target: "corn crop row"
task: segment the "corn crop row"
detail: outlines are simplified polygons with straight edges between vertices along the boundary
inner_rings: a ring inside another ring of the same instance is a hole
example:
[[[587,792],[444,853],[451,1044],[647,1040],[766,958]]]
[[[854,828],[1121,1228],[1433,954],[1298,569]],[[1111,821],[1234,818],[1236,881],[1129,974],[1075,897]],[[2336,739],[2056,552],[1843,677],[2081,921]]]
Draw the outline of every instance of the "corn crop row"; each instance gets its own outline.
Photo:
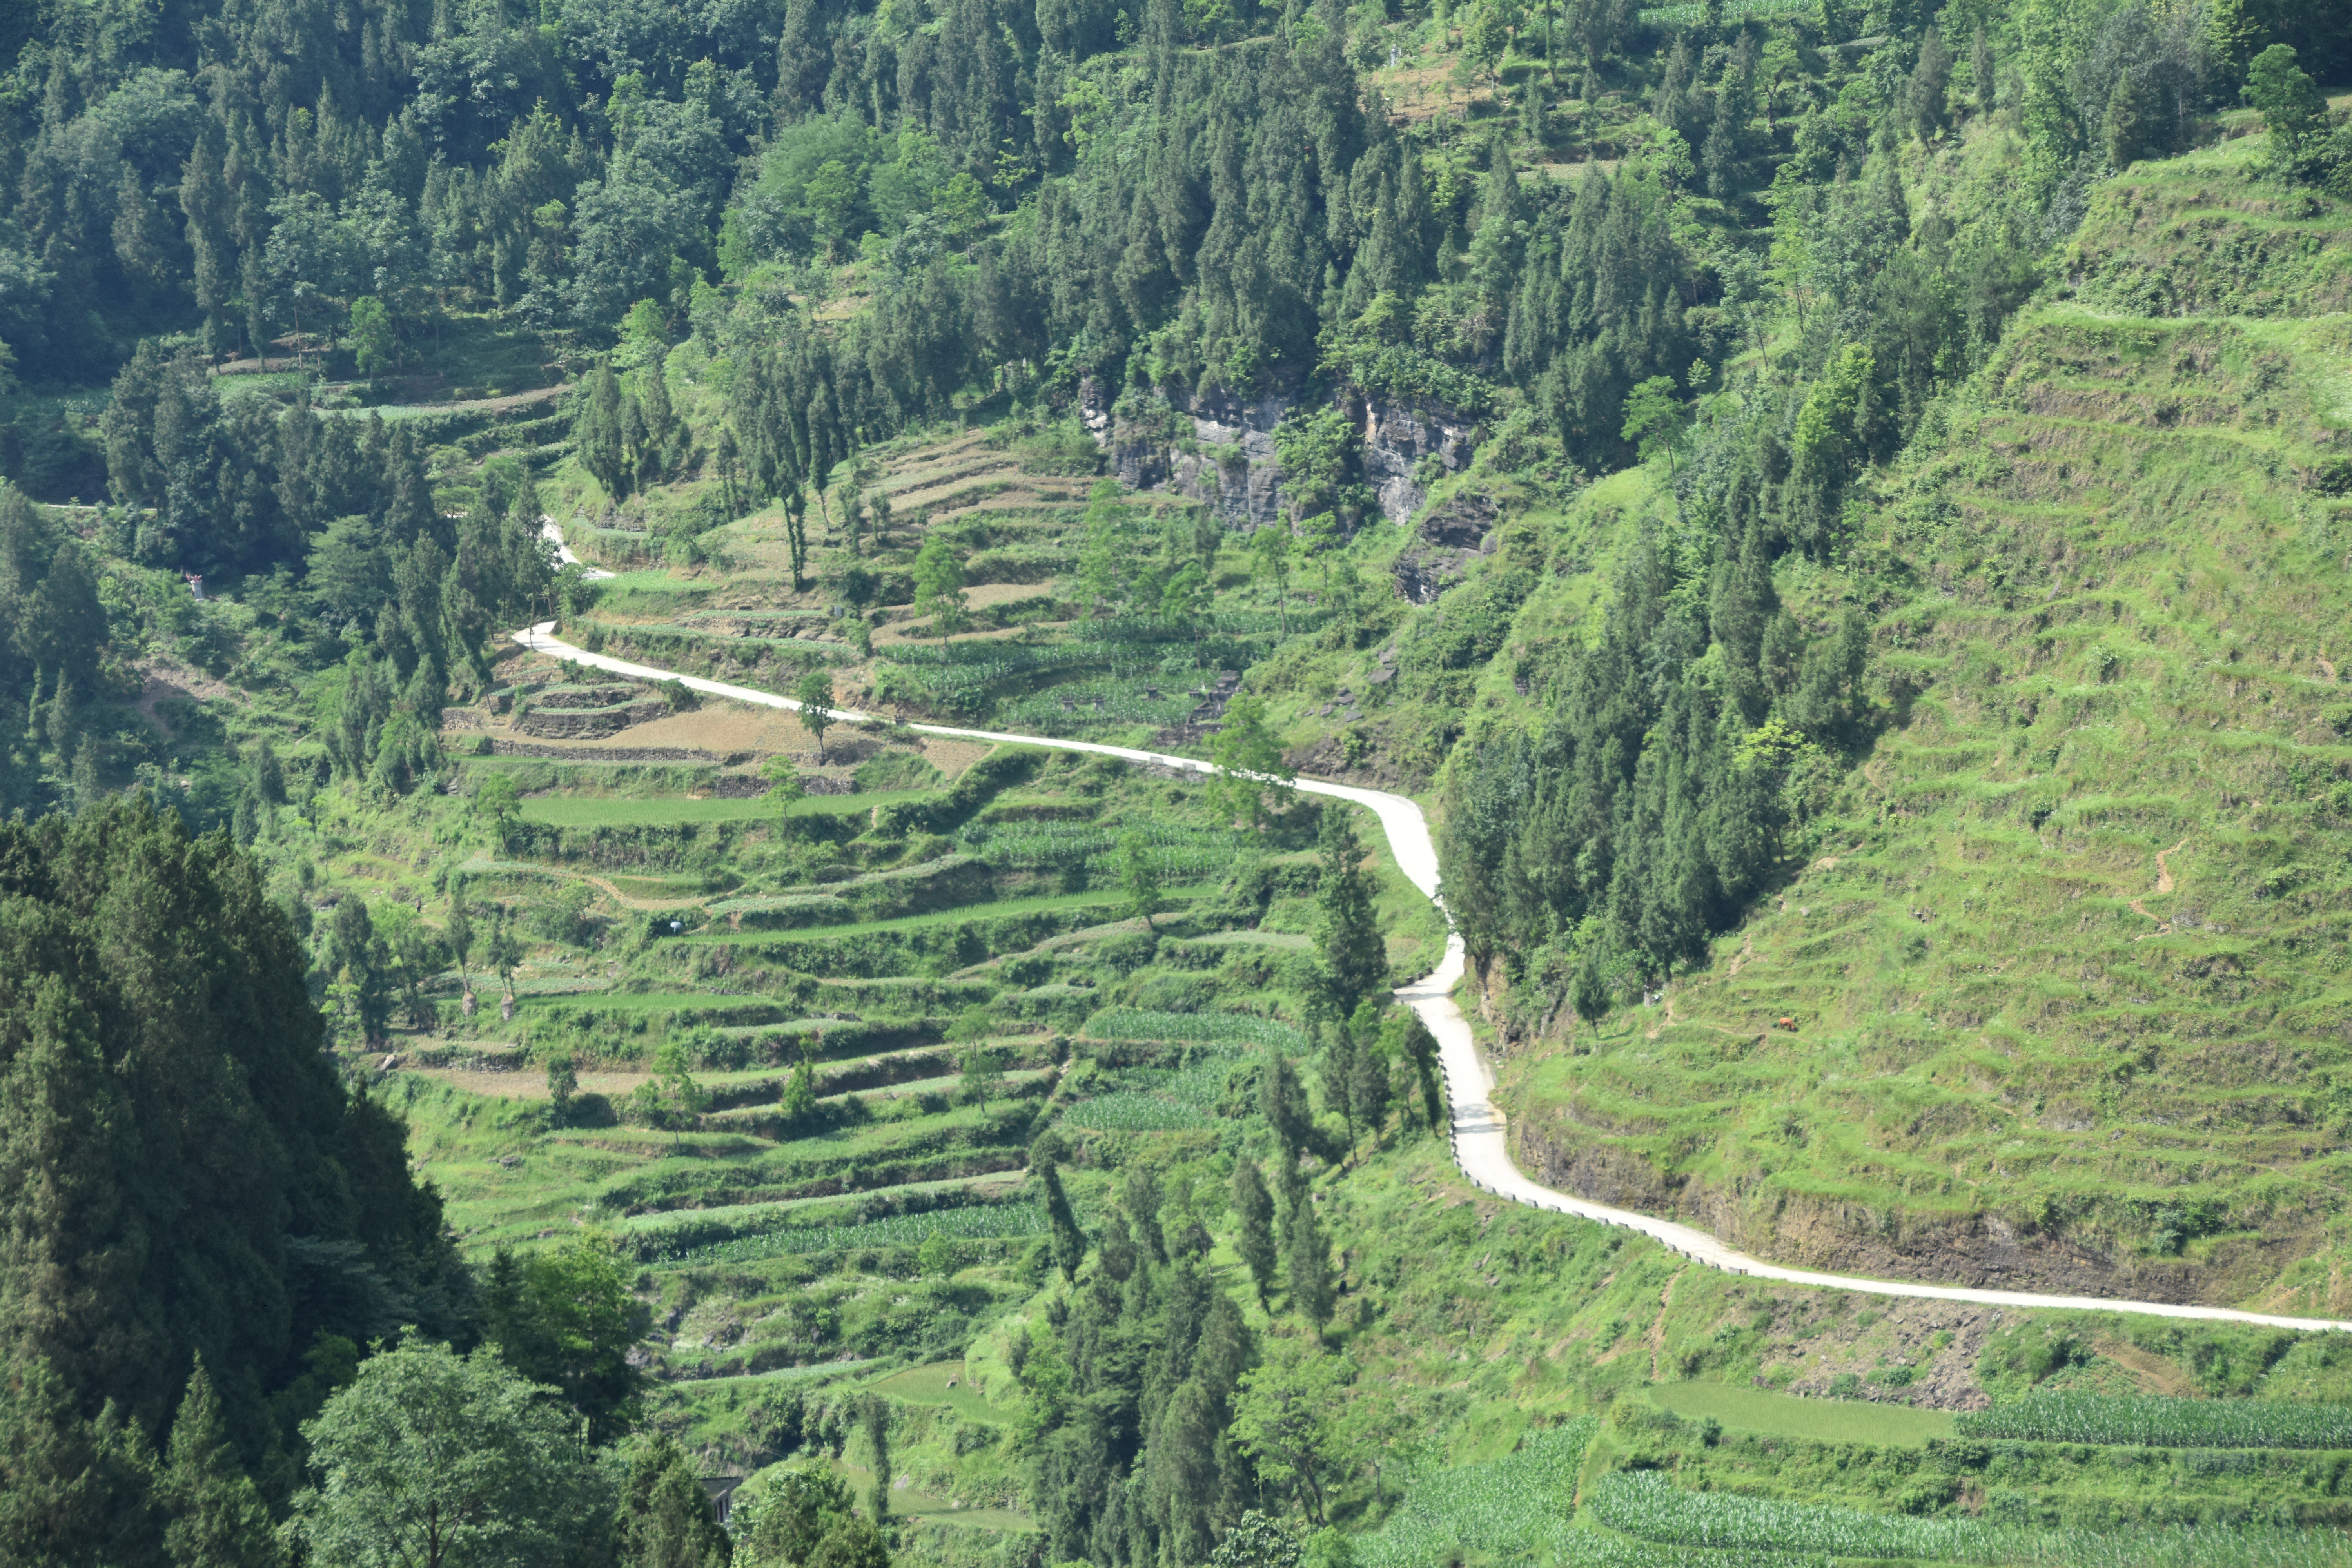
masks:
[[[1201,1111],[1149,1091],[1129,1090],[1103,1095],[1072,1104],[1060,1119],[1072,1127],[1101,1131],[1186,1131],[1212,1125],[1212,1119]]]
[[[1826,1554],[1742,1550],[1697,1552],[1686,1547],[1631,1538],[1597,1530],[1579,1529],[1561,1532],[1554,1562],[1560,1568],[1832,1568],[1833,1560]]]
[[[2305,1404],[2262,1400],[2210,1400],[2063,1393],[2042,1395],[1958,1417],[1956,1432],[1968,1436],[2103,1445],[2165,1447],[2352,1449],[2352,1405]]]
[[[1650,1541],[1713,1548],[1762,1548],[1854,1556],[1908,1558],[1948,1557],[1984,1562],[1977,1550],[1993,1531],[1971,1521],[1919,1519],[1681,1489],[1656,1472],[1618,1472],[1592,1489],[1588,1505],[1594,1517],[1615,1530]]]
[[[1410,1483],[1403,1501],[1381,1531],[1357,1542],[1356,1561],[1363,1568],[1419,1568],[1456,1560],[1463,1552],[1535,1559],[1559,1550],[1570,1536],[1576,1472],[1595,1425],[1588,1418],[1534,1436],[1517,1452],[1494,1463],[1438,1468],[1418,1476]]]
[[[1097,1039],[1155,1039],[1218,1042],[1231,1041],[1257,1046],[1274,1046],[1295,1054],[1303,1054],[1309,1047],[1306,1037],[1291,1025],[1247,1015],[1207,1013],[1183,1014],[1118,1007],[1099,1011],[1086,1023],[1084,1033]]]
[[[1189,691],[1170,689],[1164,682],[1156,683],[1163,694],[1154,699],[1127,681],[1087,680],[1064,684],[1023,698],[1000,710],[1005,722],[1025,729],[1066,724],[1118,722],[1170,725],[1184,721],[1201,700]]]
[[[1089,825],[1040,824],[992,829],[979,827],[967,829],[961,839],[964,848],[994,867],[1035,868],[1108,864],[1121,854],[1128,837],[1141,838],[1151,863],[1164,875],[1188,879],[1216,874],[1230,868],[1235,851],[1229,836],[1179,828],[1137,829],[1131,834],[1115,835]]]
[[[1727,0],[1720,12],[1724,21],[1731,23],[1750,19],[1764,20],[1815,14],[1813,0]],[[1652,27],[1685,27],[1699,25],[1706,19],[1706,7],[1699,4],[1684,4],[1643,8],[1639,13],[1641,24]]]
[[[1606,1478],[1588,1492],[1587,1508],[1593,1519],[1621,1532],[1680,1552],[1677,1563],[1716,1563],[1719,1559],[1688,1557],[1691,1548],[1730,1552],[1765,1552],[1801,1554],[1787,1562],[1857,1557],[2073,1568],[2352,1568],[2352,1538],[2342,1531],[2243,1524],[2113,1531],[2018,1529],[1963,1519],[1919,1518],[1678,1489],[1658,1472],[1620,1472]],[[1627,1557],[1623,1568],[1647,1568],[1637,1557]]]
[[[993,1205],[974,1205],[845,1225],[790,1227],[663,1255],[659,1262],[692,1265],[741,1263],[782,1256],[812,1254],[855,1248],[917,1246],[935,1234],[957,1240],[1028,1237],[1046,1231],[1045,1215],[1034,1203],[1016,1202]]]

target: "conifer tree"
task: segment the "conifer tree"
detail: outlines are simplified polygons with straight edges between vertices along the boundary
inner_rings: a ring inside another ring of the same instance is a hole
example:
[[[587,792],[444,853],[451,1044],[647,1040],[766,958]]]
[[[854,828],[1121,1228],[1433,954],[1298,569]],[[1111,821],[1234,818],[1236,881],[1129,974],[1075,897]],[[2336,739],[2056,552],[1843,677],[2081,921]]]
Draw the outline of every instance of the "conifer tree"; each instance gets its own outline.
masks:
[[[1260,1110],[1279,1142],[1286,1161],[1293,1163],[1311,1140],[1312,1129],[1295,1068],[1277,1046],[1267,1046],[1260,1082]]]
[[[269,1512],[252,1479],[243,1471],[228,1436],[221,1405],[200,1354],[171,1431],[160,1495],[170,1514],[165,1541],[174,1568],[274,1568],[284,1560]]]
[[[684,465],[687,428],[674,410],[666,384],[667,349],[656,347],[636,374],[636,401],[640,408],[644,433],[639,477],[647,485],[677,476]]]
[[[570,1053],[558,1051],[549,1057],[546,1065],[546,1074],[549,1091],[551,1117],[553,1124],[560,1127],[568,1124],[572,1100],[578,1089],[578,1073]]]
[[[805,520],[806,506],[799,485],[787,479],[781,503],[785,516],[788,552],[794,593],[800,592],[803,584],[803,572],[808,557],[808,548]]]
[[[1288,1308],[1318,1331],[1329,1321],[1334,1303],[1328,1244],[1319,1226],[1310,1191],[1302,1185],[1287,1216],[1286,1245]]]
[[[1317,894],[1316,936],[1323,968],[1328,1006],[1339,1018],[1349,1017],[1363,1000],[1385,987],[1389,975],[1384,940],[1380,931],[1371,878],[1362,865],[1366,854],[1349,810],[1339,805],[1325,805],[1318,843],[1323,866]]]
[[[1128,1215],[1139,1246],[1154,1266],[1164,1266],[1169,1260],[1168,1248],[1160,1218],[1166,1196],[1150,1165],[1140,1163],[1129,1165],[1122,1178],[1121,1203]]]
[[[625,498],[630,487],[623,430],[623,391],[608,359],[600,359],[593,371],[573,434],[581,460],[609,495],[616,500]]]
[[[1408,1007],[1396,1010],[1398,1057],[1402,1063],[1408,1064],[1419,1087],[1428,1127],[1434,1132],[1440,1129],[1445,1112],[1438,1076],[1438,1043],[1418,1013]]]
[[[1276,1276],[1276,1252],[1273,1224],[1275,1205],[1255,1163],[1247,1159],[1237,1160],[1234,1169],[1232,1202],[1237,1223],[1234,1248],[1249,1270],[1261,1307],[1265,1304]]]
[[[1353,1150],[1357,1115],[1352,1100],[1359,1046],[1352,1032],[1349,1019],[1344,1016],[1333,1021],[1326,1032],[1318,1078],[1326,1111],[1339,1115],[1345,1129],[1348,1146]]]
[[[1116,479],[1104,479],[1092,487],[1081,524],[1085,530],[1078,571],[1080,595],[1093,614],[1107,615],[1115,609],[1118,584],[1127,578],[1131,564],[1123,549],[1123,526],[1126,510],[1119,500],[1120,490]]]
[[[1087,1238],[1077,1224],[1051,1154],[1036,1159],[1036,1170],[1045,1195],[1045,1208],[1055,1259],[1066,1279],[1073,1281],[1087,1249]]]
[[[1355,1046],[1350,1089],[1351,1104],[1357,1121],[1363,1126],[1377,1146],[1390,1103],[1392,1068],[1384,1048],[1383,1032],[1376,1022],[1371,1003],[1360,1006],[1352,1026]]]
[[[621,1510],[622,1556],[628,1568],[722,1568],[730,1557],[728,1536],[711,1516],[709,1498],[688,1454],[666,1433],[646,1443],[632,1461]]]
[[[38,1355],[19,1355],[5,1368],[7,1397],[0,1400],[0,1453],[7,1456],[0,1492],[0,1562],[15,1563],[155,1563],[165,1559],[162,1521],[154,1503],[155,1459],[138,1425],[126,1425],[110,1405],[96,1422],[80,1416],[57,1368]]]
[[[872,1472],[867,1499],[870,1517],[877,1523],[888,1519],[891,1505],[892,1465],[888,1432],[888,1404],[880,1395],[868,1394],[864,1402],[862,1424]]]

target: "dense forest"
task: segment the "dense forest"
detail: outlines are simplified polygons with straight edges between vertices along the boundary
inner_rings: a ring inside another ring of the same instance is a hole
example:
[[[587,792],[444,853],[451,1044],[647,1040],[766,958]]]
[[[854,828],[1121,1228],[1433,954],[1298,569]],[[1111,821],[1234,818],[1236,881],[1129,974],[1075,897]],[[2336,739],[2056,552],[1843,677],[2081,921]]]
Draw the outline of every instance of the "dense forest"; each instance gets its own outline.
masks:
[[[1907,695],[1872,674],[1881,595],[1795,607],[1775,584],[1832,567],[1901,582],[1877,479],[1947,421],[2060,262],[2101,180],[2210,142],[2222,115],[2256,111],[2275,189],[2352,201],[2352,133],[2320,90],[2352,73],[2352,14],[2284,0],[1632,5],[1629,0],[24,0],[0,25],[0,1563],[221,1568],[290,1563],[887,1565],[889,1441],[878,1403],[793,1394],[760,1405],[780,1453],[866,1454],[882,1484],[865,1500],[823,1465],[795,1470],[720,1531],[691,1455],[647,1415],[648,1276],[600,1233],[467,1257],[364,1067],[395,1034],[440,1028],[431,982],[521,965],[507,905],[468,912],[453,852],[415,904],[324,891],[272,830],[279,813],[366,816],[344,859],[416,865],[487,832],[475,875],[527,853],[514,788],[467,784],[465,821],[428,814],[461,774],[446,710],[494,699],[515,626],[585,613],[599,590],[541,535],[558,491],[671,564],[724,562],[722,529],[772,510],[796,595],[823,534],[824,613],[870,653],[872,605],[912,605],[951,670],[975,541],[938,531],[904,563],[872,453],[914,432],[997,424],[1089,482],[1070,622],[1156,622],[1194,668],[1249,665],[1247,691],[1211,689],[1228,770],[1287,769],[1265,713],[1314,658],[1374,658],[1405,720],[1346,756],[1433,789],[1451,917],[1531,1016],[1593,1019],[1695,963],[1752,909]],[[1002,1563],[1278,1568],[1350,1562],[1338,1531],[1391,1504],[1376,1456],[1405,1433],[1334,1426],[1342,1286],[1308,1181],[1443,1121],[1426,1030],[1380,998],[1387,962],[1352,827],[1243,789],[1233,810],[1297,863],[1225,891],[1232,906],[1312,900],[1317,966],[1265,984],[1316,1046],[1307,1079],[1277,1047],[1233,1070],[1218,1234],[1137,1162],[1077,1217],[1052,1131],[1019,1154],[1050,1227],[1024,1279],[1048,1296],[1014,1355],[1027,1532]],[[1471,467],[1524,513],[1661,466],[1661,504],[1605,547],[1546,549],[1507,511],[1495,566],[1423,612],[1356,557],[1386,527],[1366,418],[1399,407],[1473,434],[1411,470],[1420,495]],[[1283,498],[1219,578],[1228,508],[1147,513],[1097,466],[1186,416],[1272,402]],[[1603,566],[1607,613],[1573,635],[1514,639],[1511,619],[1547,577]],[[651,915],[578,893],[511,911],[550,945]],[[981,769],[909,832],[943,860],[1002,780]],[[699,1115],[682,1043],[641,1093],[666,1131]],[[151,682],[160,647],[220,688],[159,718]],[[1159,875],[1134,837],[1119,886],[1156,949]],[[260,692],[299,715],[299,747],[227,713]],[[843,880],[847,831],[810,828],[790,853]],[[1507,668],[1514,707],[1473,721],[1483,679]],[[994,1068],[962,1068],[984,1114]]]

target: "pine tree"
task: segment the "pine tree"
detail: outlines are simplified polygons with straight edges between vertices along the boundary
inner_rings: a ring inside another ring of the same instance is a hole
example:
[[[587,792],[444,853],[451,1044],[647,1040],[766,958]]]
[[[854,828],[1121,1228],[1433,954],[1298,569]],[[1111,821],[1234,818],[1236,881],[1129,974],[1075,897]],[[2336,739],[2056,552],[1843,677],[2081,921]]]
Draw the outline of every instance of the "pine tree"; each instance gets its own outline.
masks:
[[[1277,1047],[1267,1046],[1260,1084],[1260,1110],[1279,1142],[1286,1159],[1293,1163],[1311,1140],[1312,1130],[1294,1067]]]
[[[805,503],[798,486],[788,479],[782,500],[786,523],[787,541],[793,591],[799,593],[803,585],[803,571],[808,556],[808,549],[805,522]]]
[[[183,172],[178,198],[187,220],[186,236],[194,255],[193,281],[197,307],[205,316],[205,344],[215,354],[234,347],[236,331],[228,313],[236,286],[236,254],[229,225],[229,192],[222,171],[227,143],[219,119],[207,115]]]
[[[633,1461],[621,1512],[623,1562],[630,1568],[719,1568],[729,1561],[729,1543],[724,1531],[712,1520],[708,1497],[689,1456],[670,1437],[664,1434],[644,1447]]]
[[[877,1523],[888,1519],[891,1505],[892,1465],[888,1434],[888,1404],[880,1395],[868,1394],[864,1403],[862,1423],[873,1475],[868,1490],[868,1508],[871,1518]]]
[[[38,1355],[21,1352],[0,1371],[6,1397],[0,1399],[0,1455],[5,1455],[5,1486],[0,1486],[0,1561],[13,1564],[89,1563],[153,1565],[166,1561],[160,1511],[155,1505],[155,1464],[140,1426],[125,1424],[110,1404],[96,1423],[79,1416],[59,1372]]]
[[[1427,1124],[1433,1132],[1441,1127],[1444,1110],[1438,1072],[1438,1044],[1420,1015],[1410,1007],[1398,1009],[1398,1057],[1401,1063],[1408,1064],[1419,1086]]]
[[[608,359],[603,359],[590,374],[588,389],[573,432],[581,460],[609,495],[618,500],[629,493],[628,472],[623,436],[623,392]]]
[[[1324,866],[1317,895],[1316,937],[1323,967],[1328,1005],[1339,1017],[1349,1017],[1362,1000],[1387,986],[1388,970],[1384,940],[1380,932],[1371,879],[1362,866],[1365,851],[1357,836],[1351,814],[1342,806],[1325,806],[1318,845]]]
[[[745,509],[740,488],[741,459],[740,447],[732,426],[721,425],[715,442],[713,464],[721,482],[722,508],[730,521],[741,516]],[[800,589],[797,552],[795,556],[794,592]]]
[[[170,1515],[165,1540],[174,1568],[273,1568],[284,1560],[269,1512],[252,1479],[243,1471],[228,1436],[221,1405],[200,1355],[172,1428],[160,1492]]]
[[[1036,1159],[1036,1171],[1044,1191],[1054,1256],[1066,1279],[1073,1280],[1087,1250],[1087,1239],[1076,1219],[1052,1157]]]
[[[1328,1246],[1317,1217],[1311,1192],[1302,1185],[1286,1221],[1286,1255],[1288,1308],[1318,1331],[1329,1321],[1334,1304]]]
[[[1255,1162],[1246,1159],[1236,1160],[1233,1176],[1233,1205],[1237,1221],[1234,1248],[1249,1270],[1261,1306],[1265,1305],[1276,1277],[1276,1251],[1273,1227],[1274,1205]]]
[[[1129,575],[1132,563],[1124,546],[1125,508],[1120,502],[1118,481],[1103,479],[1093,486],[1083,519],[1085,532],[1078,571],[1081,595],[1095,614],[1108,614],[1116,607],[1118,588]]]
[[[642,404],[635,392],[624,388],[620,408],[621,444],[631,488],[648,486],[658,481],[658,458],[650,447]]]
[[[1217,1453],[1224,1413],[1219,1402],[1198,1376],[1185,1378],[1160,1412],[1146,1450],[1146,1479],[1168,1537],[1169,1561],[1190,1563],[1206,1561],[1213,1547],[1213,1523],[1218,1489]]]
[[[1924,144],[1944,128],[1951,56],[1932,22],[1927,27],[1906,92],[1908,111],[1914,132]]]
[[[646,457],[640,467],[641,477],[646,484],[677,477],[683,467],[687,432],[669,398],[666,380],[667,349],[656,348],[636,374],[636,386],[644,429],[643,446]]]
[[[1165,1195],[1150,1166],[1140,1163],[1129,1165],[1122,1179],[1121,1200],[1139,1245],[1154,1266],[1164,1266],[1169,1260],[1168,1247],[1160,1222]]]
[[[1385,1032],[1378,1005],[1369,999],[1360,1005],[1349,1026],[1355,1047],[1351,1064],[1350,1101],[1356,1121],[1363,1125],[1377,1142],[1389,1105],[1391,1069],[1383,1047]]]
[[[1328,1031],[1319,1066],[1318,1079],[1326,1110],[1339,1117],[1345,1128],[1348,1146],[1353,1150],[1357,1115],[1352,1100],[1359,1047],[1347,1017],[1335,1020]]]

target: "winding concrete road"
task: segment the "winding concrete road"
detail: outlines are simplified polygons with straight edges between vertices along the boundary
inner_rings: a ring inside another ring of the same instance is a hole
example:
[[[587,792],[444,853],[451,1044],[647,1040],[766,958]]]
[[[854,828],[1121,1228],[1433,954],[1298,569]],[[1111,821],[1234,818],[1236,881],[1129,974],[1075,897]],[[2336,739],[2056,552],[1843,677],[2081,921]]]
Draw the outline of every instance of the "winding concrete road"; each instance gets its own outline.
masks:
[[[1439,1043],[1452,1108],[1451,1139],[1456,1161],[1472,1184],[1499,1198],[1641,1233],[1697,1264],[1757,1279],[1886,1297],[1925,1299],[2002,1307],[2098,1310],[2258,1325],[2301,1331],[2352,1330],[2352,1321],[2301,1318],[2204,1306],[1943,1286],[1840,1276],[1774,1265],[1739,1253],[1711,1235],[1687,1226],[1585,1200],[1538,1184],[1522,1174],[1508,1155],[1506,1117],[1491,1101],[1493,1080],[1453,992],[1465,973],[1465,948],[1459,934],[1449,934],[1443,962],[1433,973],[1395,993],[1422,1016]],[[1339,798],[1368,808],[1379,817],[1400,870],[1441,908],[1438,857],[1420,805],[1402,795],[1300,778],[1295,786],[1303,793]],[[749,703],[795,710],[803,704],[772,693],[593,654],[554,638],[551,621],[514,634],[517,644],[584,665],[646,680],[677,679],[690,689]],[[1109,755],[1205,774],[1214,770],[1200,760],[1099,743],[911,722],[906,727],[920,733]],[[545,528],[565,560],[573,560],[551,521]],[[853,710],[832,710],[853,723],[868,716]]]

